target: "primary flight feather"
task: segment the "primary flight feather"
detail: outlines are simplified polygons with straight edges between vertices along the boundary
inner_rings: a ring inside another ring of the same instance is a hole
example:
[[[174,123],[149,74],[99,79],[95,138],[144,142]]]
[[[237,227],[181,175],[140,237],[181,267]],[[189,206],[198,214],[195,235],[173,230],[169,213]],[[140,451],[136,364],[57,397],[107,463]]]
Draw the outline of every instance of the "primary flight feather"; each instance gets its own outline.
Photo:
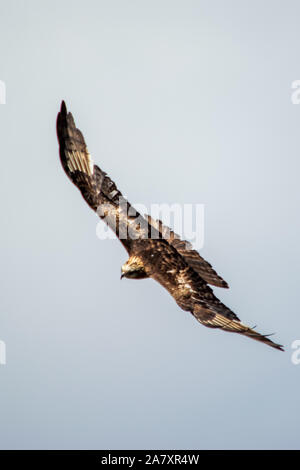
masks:
[[[57,133],[59,144],[61,163],[67,175],[78,188],[87,203],[108,225],[114,231],[129,254],[129,259],[122,267],[122,277],[136,279],[153,278],[165,287],[182,309],[191,312],[198,321],[209,328],[219,328],[226,331],[238,333],[264,343],[276,349],[283,350],[282,346],[271,341],[267,335],[262,335],[253,329],[243,324],[236,315],[217,298],[208,284],[224,288],[228,287],[227,283],[220,277],[210,264],[199,255],[188,242],[180,239],[178,235],[158,220],[154,220],[149,216],[144,217],[135,210],[123,196],[109,176],[96,165],[88,151],[84,138],[80,130],[76,128],[72,114],[67,112],[66,106],[63,101],[57,119]]]

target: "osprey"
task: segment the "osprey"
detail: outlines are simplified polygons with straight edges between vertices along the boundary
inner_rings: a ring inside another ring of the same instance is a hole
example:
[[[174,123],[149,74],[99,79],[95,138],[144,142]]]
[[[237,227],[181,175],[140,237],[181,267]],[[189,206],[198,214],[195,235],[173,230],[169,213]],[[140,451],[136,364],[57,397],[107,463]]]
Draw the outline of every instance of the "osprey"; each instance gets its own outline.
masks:
[[[282,346],[271,341],[267,335],[263,335],[242,323],[237,316],[216,297],[208,284],[220,287],[227,288],[228,284],[221,278],[208,262],[201,257],[186,240],[182,240],[159,220],[154,220],[149,216],[144,217],[135,210],[123,196],[109,176],[94,163],[89,153],[83,136],[80,130],[76,128],[72,114],[67,111],[64,100],[57,118],[57,134],[59,143],[60,157],[63,168],[67,175],[78,188],[87,203],[107,224],[116,234],[127,251],[129,256],[128,260],[122,267],[121,277],[136,279],[152,278],[161,284],[167,290],[182,309],[191,312],[196,319],[205,326],[241,334],[266,344],[276,349],[283,350]]]

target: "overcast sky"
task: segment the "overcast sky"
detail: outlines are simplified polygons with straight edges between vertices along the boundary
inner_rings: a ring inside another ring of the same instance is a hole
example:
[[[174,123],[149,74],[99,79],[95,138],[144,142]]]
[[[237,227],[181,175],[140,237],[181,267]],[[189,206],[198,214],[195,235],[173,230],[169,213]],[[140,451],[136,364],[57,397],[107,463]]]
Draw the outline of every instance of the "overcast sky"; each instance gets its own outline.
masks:
[[[6,343],[7,363],[0,366],[0,447],[4,449],[65,448],[134,449],[299,448],[299,389],[300,365],[293,365],[291,343],[300,338],[299,299],[299,235],[300,105],[291,104],[292,82],[300,79],[299,30],[300,5],[298,1],[168,0],[0,1],[0,78],[6,85],[6,104],[0,104],[1,146],[1,269],[0,340]],[[204,328],[188,313],[181,310],[163,288],[151,280],[120,282],[120,268],[128,256],[117,240],[99,240],[96,235],[97,218],[64,173],[59,162],[55,123],[61,100],[65,99],[86,139],[95,162],[113,178],[130,201],[149,205],[153,203],[205,204],[204,255],[230,284],[228,292],[215,288],[216,295],[246,323],[264,333],[276,332],[274,339],[286,346],[285,354],[241,336]]]

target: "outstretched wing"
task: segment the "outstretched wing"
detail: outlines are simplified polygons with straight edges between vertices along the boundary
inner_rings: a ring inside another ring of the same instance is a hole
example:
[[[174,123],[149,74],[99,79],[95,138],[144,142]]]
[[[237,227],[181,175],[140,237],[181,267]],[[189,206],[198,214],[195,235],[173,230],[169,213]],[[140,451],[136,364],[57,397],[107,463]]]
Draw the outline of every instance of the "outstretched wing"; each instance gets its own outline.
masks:
[[[269,338],[270,335],[263,335],[259,333],[252,328],[245,325],[240,321],[235,319],[229,318],[225,312],[221,313],[215,312],[213,308],[208,305],[205,306],[197,304],[194,309],[193,314],[198,321],[204,325],[211,328],[219,328],[225,331],[241,334],[253,339],[264,343],[274,348],[279,350],[284,351],[283,346],[272,341]]]
[[[204,325],[211,328],[218,328],[230,332],[238,333],[264,343],[276,349],[283,350],[282,346],[271,341],[267,335],[262,335],[254,330],[243,324],[236,315],[215,296],[212,290],[207,284],[186,262],[174,249],[171,245],[158,244],[155,248],[155,240],[151,240],[153,245],[151,251],[154,256],[151,261],[154,262],[155,268],[150,275],[154,279],[166,288],[173,297],[177,303],[183,310],[191,312],[198,321]]]
[[[150,227],[148,223],[129,203],[123,196],[109,176],[96,165],[94,163],[91,156],[88,151],[84,138],[80,130],[76,128],[72,114],[67,112],[66,106],[63,100],[57,119],[57,133],[60,150],[60,157],[62,165],[66,173],[73,183],[77,186],[86,202],[109,226],[116,234],[128,252],[130,253],[133,240],[140,238],[147,238]]]
[[[180,239],[179,235],[166,226],[159,220],[154,220],[151,216],[147,215],[148,222],[157,230],[162,234],[163,238],[167,240],[179,253],[185,260],[191,268],[192,268],[209,284],[220,287],[227,288],[229,287],[226,281],[220,276],[217,273],[213,268],[210,263],[205,260],[197,251],[193,249],[191,244],[187,241]]]

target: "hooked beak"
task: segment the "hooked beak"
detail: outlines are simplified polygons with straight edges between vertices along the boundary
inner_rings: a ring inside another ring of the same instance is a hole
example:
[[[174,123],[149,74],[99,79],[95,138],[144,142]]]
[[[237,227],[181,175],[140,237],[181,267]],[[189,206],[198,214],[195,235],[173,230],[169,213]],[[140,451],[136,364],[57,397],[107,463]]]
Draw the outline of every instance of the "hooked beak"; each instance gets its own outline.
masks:
[[[122,280],[122,278],[126,275],[123,273],[121,273],[120,280]]]

